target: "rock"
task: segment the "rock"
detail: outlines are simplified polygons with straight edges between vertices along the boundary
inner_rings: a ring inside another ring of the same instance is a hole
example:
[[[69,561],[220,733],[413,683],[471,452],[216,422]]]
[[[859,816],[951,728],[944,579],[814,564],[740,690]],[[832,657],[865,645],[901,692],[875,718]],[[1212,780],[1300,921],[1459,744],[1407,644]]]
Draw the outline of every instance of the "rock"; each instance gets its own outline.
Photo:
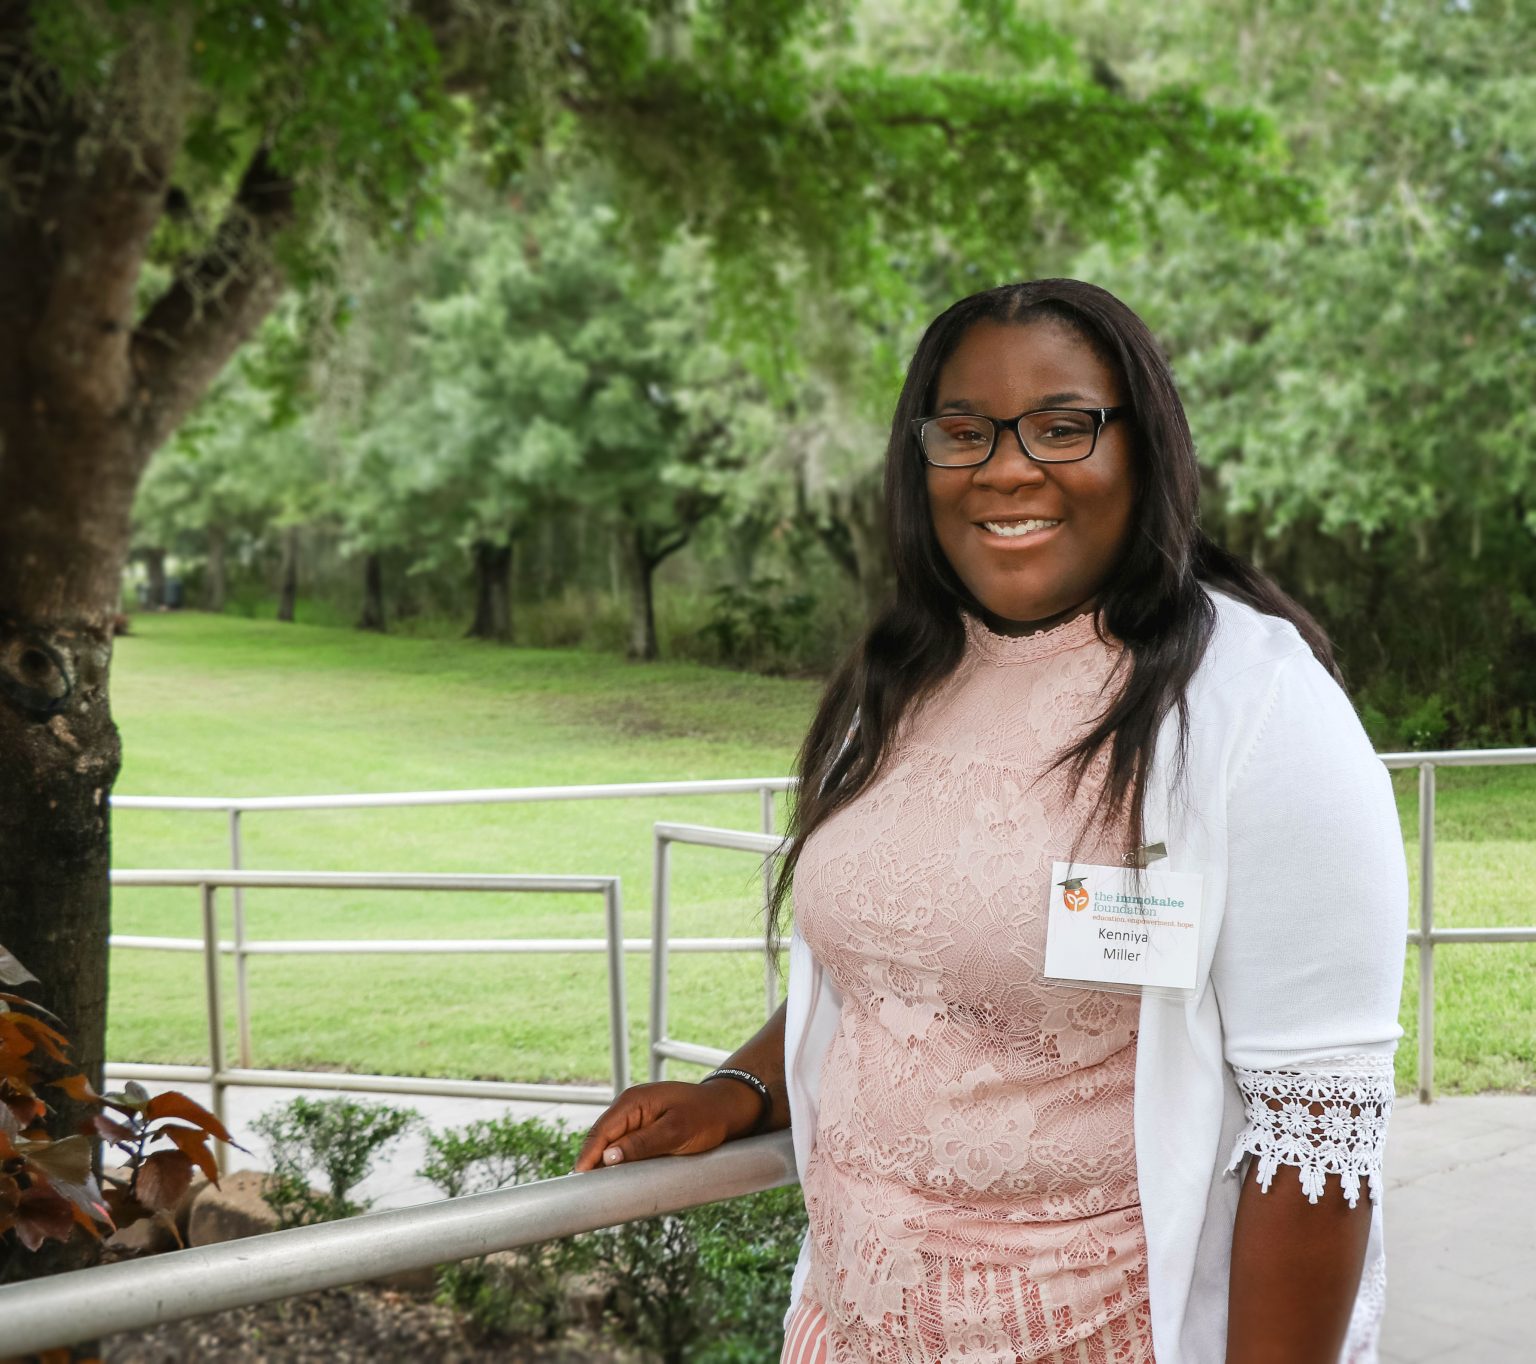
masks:
[[[189,1186],[171,1214],[182,1244],[189,1245],[190,1219],[192,1209],[204,1190],[210,1187],[210,1181],[200,1173],[195,1173]]]
[[[192,1204],[188,1221],[188,1244],[198,1246],[222,1243],[275,1230],[278,1223],[277,1215],[261,1197],[270,1177],[260,1171],[241,1170],[225,1176],[218,1186],[207,1184]]]
[[[120,1228],[105,1240],[104,1245],[107,1251],[129,1258],[162,1253],[181,1248],[171,1220],[156,1214],[139,1219]]]

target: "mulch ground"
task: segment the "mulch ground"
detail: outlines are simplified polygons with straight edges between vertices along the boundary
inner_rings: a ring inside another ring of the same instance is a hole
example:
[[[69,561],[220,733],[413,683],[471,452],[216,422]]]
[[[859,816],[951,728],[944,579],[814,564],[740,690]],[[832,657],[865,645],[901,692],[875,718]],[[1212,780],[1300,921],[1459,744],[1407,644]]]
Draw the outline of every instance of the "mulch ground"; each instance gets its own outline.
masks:
[[[242,1308],[140,1332],[115,1336],[101,1343],[105,1364],[180,1364],[191,1361],[225,1364],[358,1364],[474,1364],[495,1359],[505,1364],[576,1364],[576,1360],[615,1364],[625,1357],[602,1342],[563,1342],[553,1346],[501,1339],[476,1341],[468,1336],[455,1313],[426,1295],[373,1287],[328,1290],[249,1308]]]

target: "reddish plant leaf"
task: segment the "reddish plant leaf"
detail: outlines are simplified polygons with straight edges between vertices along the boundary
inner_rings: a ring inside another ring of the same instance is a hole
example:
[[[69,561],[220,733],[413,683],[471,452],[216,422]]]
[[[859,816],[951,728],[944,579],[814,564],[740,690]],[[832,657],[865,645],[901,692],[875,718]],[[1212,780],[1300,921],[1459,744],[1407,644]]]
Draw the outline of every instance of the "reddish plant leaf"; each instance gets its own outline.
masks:
[[[62,1028],[62,1022],[58,1016],[38,1002],[16,994],[0,992],[0,1000],[15,1006],[20,1006],[49,1019]]]
[[[136,1183],[136,1193],[139,1201],[152,1210],[171,1210],[177,1205],[191,1183],[192,1162],[179,1151],[159,1151],[147,1157],[139,1171]]]
[[[0,1161],[18,1158],[18,1153],[12,1139],[11,1135],[0,1126]]]
[[[11,1011],[0,1013],[0,1050],[13,1057],[25,1057],[35,1049],[36,1043],[18,1024],[17,1020],[24,1016]]]
[[[215,1160],[208,1147],[208,1137],[205,1133],[191,1128],[169,1125],[158,1129],[156,1135],[170,1139],[183,1154],[212,1182],[218,1184],[218,1173]]]
[[[83,1185],[91,1175],[92,1144],[89,1138],[77,1134],[55,1141],[21,1142],[16,1144],[16,1149],[30,1167],[42,1170],[50,1179]]]
[[[77,1103],[99,1105],[103,1099],[93,1088],[83,1074],[73,1074],[52,1082],[55,1087],[63,1089],[70,1099]]]
[[[127,1145],[137,1141],[136,1135],[131,1128],[103,1114],[95,1114],[80,1125],[80,1132],[87,1135],[97,1134],[111,1142],[121,1145]]]
[[[16,1180],[9,1175],[0,1175],[0,1213],[8,1214],[14,1211],[20,1200],[21,1190]]]
[[[175,1091],[167,1091],[150,1100],[144,1111],[145,1119],[151,1121],[161,1118],[172,1118],[184,1121],[209,1133],[221,1141],[234,1145],[228,1131],[220,1120],[185,1095]]]
[[[68,1040],[64,1035],[41,1019],[14,1011],[0,1012],[0,1037],[9,1039],[12,1034],[29,1038],[34,1045],[40,1045],[51,1058],[62,1063],[68,1063]]]
[[[104,1198],[108,1213],[118,1227],[125,1227],[151,1214],[151,1210],[146,1207],[126,1189],[114,1186],[107,1189]]]
[[[48,1239],[64,1241],[68,1239],[75,1225],[73,1210],[69,1202],[50,1190],[33,1185],[23,1192],[15,1216],[15,1229],[18,1238],[28,1250],[35,1251]]]
[[[103,1193],[94,1175],[88,1172],[85,1178],[78,1182],[53,1179],[52,1184],[53,1190],[68,1201],[74,1209],[77,1220],[82,1217],[94,1222],[101,1222],[111,1227],[112,1217],[106,1205]]]

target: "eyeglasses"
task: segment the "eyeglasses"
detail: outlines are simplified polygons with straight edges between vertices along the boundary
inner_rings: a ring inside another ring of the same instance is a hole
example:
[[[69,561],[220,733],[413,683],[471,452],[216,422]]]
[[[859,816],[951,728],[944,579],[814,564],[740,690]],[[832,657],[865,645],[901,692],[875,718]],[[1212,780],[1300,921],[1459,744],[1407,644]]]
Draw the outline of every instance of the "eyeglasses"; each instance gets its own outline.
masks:
[[[1073,462],[1091,457],[1104,424],[1130,410],[1124,406],[1093,408],[1053,408],[1027,412],[1011,419],[996,419],[973,414],[959,413],[917,419],[912,423],[926,463],[940,467],[974,467],[985,463],[994,453],[1000,428],[1012,429],[1027,457],[1042,464]]]

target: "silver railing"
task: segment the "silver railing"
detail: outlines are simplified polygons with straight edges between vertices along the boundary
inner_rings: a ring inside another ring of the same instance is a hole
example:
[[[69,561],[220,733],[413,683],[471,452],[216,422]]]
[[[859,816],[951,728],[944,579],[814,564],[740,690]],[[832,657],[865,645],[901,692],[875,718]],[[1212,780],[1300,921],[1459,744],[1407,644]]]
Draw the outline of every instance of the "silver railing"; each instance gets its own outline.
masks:
[[[798,1180],[788,1131],[734,1141],[702,1155],[657,1159],[495,1191],[82,1270],[0,1288],[0,1344],[8,1355],[25,1355],[188,1318],[467,1259],[788,1185]]]
[[[1458,943],[1536,942],[1536,925],[1501,927],[1436,928],[1434,922],[1434,824],[1437,768],[1536,764],[1536,747],[1486,750],[1456,750],[1378,755],[1388,769],[1418,769],[1419,896],[1419,928],[1407,931],[1408,942],[1419,947],[1419,981],[1418,1094],[1421,1102],[1432,1102],[1434,1089],[1434,969],[1436,945]]]
[[[752,778],[382,793],[265,797],[191,797],[112,795],[109,802],[114,810],[200,811],[226,814],[231,871],[242,870],[244,814],[260,812],[420,808],[453,805],[505,805],[586,800],[631,799],[755,794],[759,797],[762,832],[772,834],[776,826],[775,795],[792,790],[796,780],[785,777]],[[249,999],[247,938],[243,884],[233,884],[233,944],[238,1058],[242,1067],[253,1067]]]
[[[671,847],[680,844],[746,852],[763,858],[765,912],[770,912],[774,859],[789,850],[786,841],[776,836],[685,824],[658,822],[654,827],[654,862],[649,1055],[649,1078],[653,1081],[665,1079],[665,1062],[670,1059],[712,1066],[722,1065],[729,1052],[668,1037],[668,955],[685,941],[670,938],[671,910]],[[771,1016],[777,1007],[778,959],[765,951],[765,939],[754,938],[742,940],[764,955],[764,993],[766,1014]]]
[[[242,798],[112,797],[116,808],[222,811],[228,813],[232,864],[240,865],[240,814],[260,810],[351,809],[437,805],[758,793],[761,801],[763,835],[741,834],[744,839],[764,838],[763,845],[742,848],[764,856],[764,901],[766,906],[772,872],[768,846],[775,829],[775,794],[794,789],[793,778],[750,778],[746,779],[359,795]],[[1432,1101],[1434,1088],[1434,949],[1441,944],[1536,942],[1536,926],[1437,928],[1434,923],[1435,777],[1436,768],[1536,764],[1536,747],[1378,754],[1387,769],[1418,769],[1420,903],[1417,928],[1407,930],[1407,943],[1419,946],[1419,1093],[1421,1101]],[[235,888],[234,942],[223,946],[235,956],[241,1067],[250,1068],[249,1011],[245,961],[252,952],[246,938],[240,887]],[[659,1040],[678,1050],[672,1058],[717,1064],[724,1052],[665,1038],[665,997],[658,1027],[655,975],[659,952],[653,962],[651,1071],[668,1058],[654,1051]],[[757,950],[758,939],[671,940],[669,950]],[[337,1084],[362,1077],[311,1077],[295,1072],[263,1072]],[[195,1069],[160,1067],[171,1079],[197,1079]],[[657,866],[664,868],[664,844],[684,839],[657,840]],[[627,940],[625,951],[650,951],[648,944]],[[128,1074],[134,1067],[112,1066],[113,1073]],[[772,998],[771,964],[766,992]],[[658,825],[662,828],[684,829],[698,826]],[[202,950],[195,941],[186,950]],[[270,1083],[299,1083],[287,1079]]]
[[[631,945],[623,937],[620,883],[618,877],[457,874],[214,871],[210,870],[121,870],[110,873],[113,887],[186,887],[201,893],[202,939],[185,939],[111,935],[108,943],[115,948],[201,952],[204,959],[205,996],[210,1062],[207,1068],[148,1064],[113,1064],[108,1069],[116,1078],[208,1082],[214,1114],[224,1121],[223,1090],[230,1085],[276,1086],[440,1096],[608,1102],[630,1083],[623,953]],[[246,941],[244,951],[253,955],[325,955],[339,953],[439,953],[602,952],[607,956],[613,1089],[568,1085],[493,1082],[226,1067],[219,958],[236,947],[219,936],[216,891],[233,887],[344,890],[595,894],[603,897],[604,937],[563,939],[312,940]],[[636,939],[634,950],[648,950],[649,945]],[[698,948],[709,939],[678,945]]]

